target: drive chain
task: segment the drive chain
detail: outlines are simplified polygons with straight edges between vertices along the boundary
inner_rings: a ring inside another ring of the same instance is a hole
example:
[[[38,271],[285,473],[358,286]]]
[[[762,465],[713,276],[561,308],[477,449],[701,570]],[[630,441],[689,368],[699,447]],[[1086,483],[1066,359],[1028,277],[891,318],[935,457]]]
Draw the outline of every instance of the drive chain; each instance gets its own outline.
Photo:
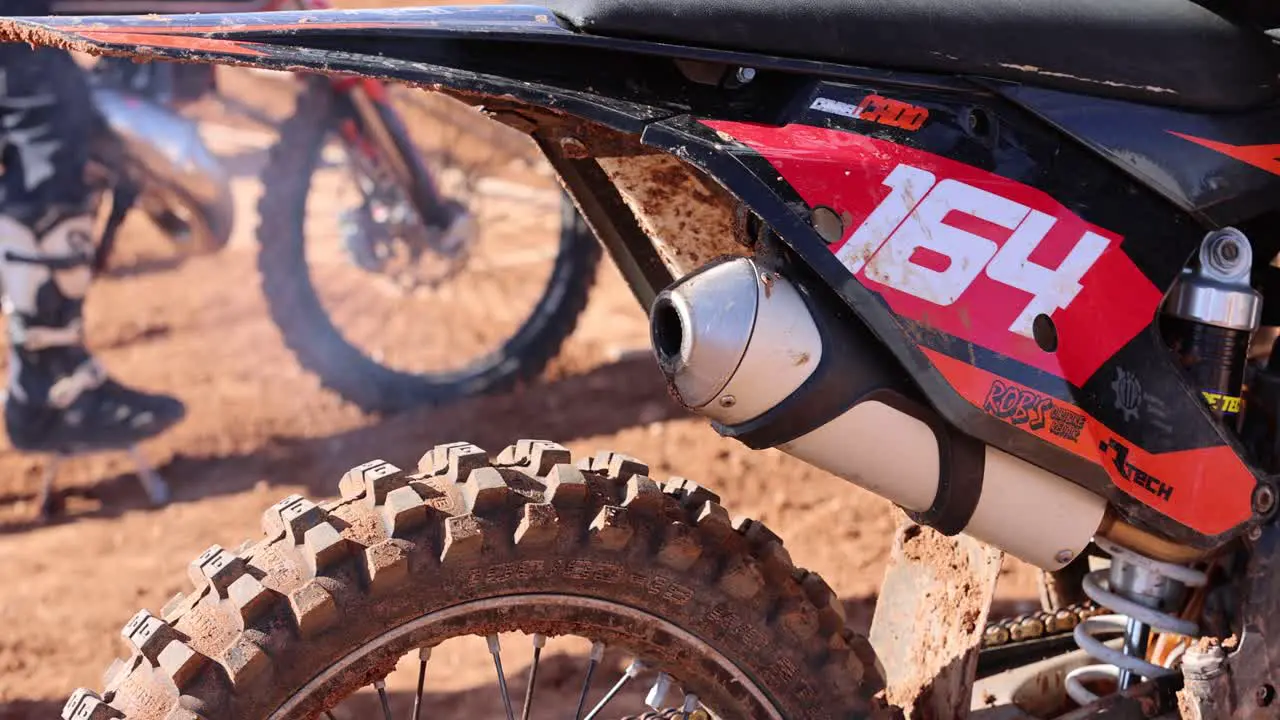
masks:
[[[1088,618],[1110,612],[1087,600],[1055,611],[1038,611],[989,623],[984,632],[982,647],[986,648],[1002,646],[1011,643],[1039,639],[1054,635],[1072,632],[1079,623]]]
[[[984,632],[982,647],[987,648],[1002,646],[1012,643],[1040,639],[1061,634],[1071,633],[1079,623],[1091,617],[1110,612],[1089,600],[1054,611],[1038,611],[989,623]],[[686,720],[686,714],[679,708],[667,708],[626,717],[621,720]],[[687,720],[697,720],[706,716],[697,711],[687,716]]]

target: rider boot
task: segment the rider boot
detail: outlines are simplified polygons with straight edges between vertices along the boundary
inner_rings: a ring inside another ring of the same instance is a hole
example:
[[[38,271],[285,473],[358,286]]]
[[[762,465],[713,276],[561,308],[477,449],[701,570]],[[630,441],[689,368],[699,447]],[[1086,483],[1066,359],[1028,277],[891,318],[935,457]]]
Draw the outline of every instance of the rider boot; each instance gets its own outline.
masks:
[[[184,406],[175,398],[133,390],[110,379],[84,346],[83,301],[90,283],[93,254],[91,215],[77,214],[50,217],[36,222],[34,228],[7,216],[0,215],[0,273],[11,354],[8,391],[4,403],[5,426],[12,445],[21,450],[67,454],[86,451],[127,449],[166,430],[184,416]]]

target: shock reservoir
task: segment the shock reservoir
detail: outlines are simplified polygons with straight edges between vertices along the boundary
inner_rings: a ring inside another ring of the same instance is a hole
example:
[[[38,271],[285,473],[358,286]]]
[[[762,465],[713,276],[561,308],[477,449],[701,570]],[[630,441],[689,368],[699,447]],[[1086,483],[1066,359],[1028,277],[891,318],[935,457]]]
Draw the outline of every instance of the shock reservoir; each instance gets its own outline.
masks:
[[[1242,406],[1242,393],[1250,340],[1260,323],[1262,296],[1249,285],[1253,254],[1247,237],[1233,227],[1210,232],[1203,242],[1194,266],[1184,270],[1173,287],[1165,304],[1160,324],[1163,338],[1175,355],[1187,376],[1213,413],[1229,427],[1237,429]]]

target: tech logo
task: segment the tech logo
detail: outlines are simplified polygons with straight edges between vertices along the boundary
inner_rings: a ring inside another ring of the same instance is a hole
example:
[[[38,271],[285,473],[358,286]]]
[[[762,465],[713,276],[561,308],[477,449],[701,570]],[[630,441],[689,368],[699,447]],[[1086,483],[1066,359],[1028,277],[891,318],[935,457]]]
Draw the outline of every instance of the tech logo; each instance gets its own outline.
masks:
[[[1120,478],[1129,482],[1134,486],[1148,493],[1159,501],[1168,502],[1172,500],[1174,492],[1174,487],[1136,466],[1130,459],[1131,451],[1128,446],[1114,438],[1111,438],[1099,443],[1099,449],[1111,462]]]
[[[1121,412],[1125,420],[1132,422],[1139,418],[1143,395],[1141,385],[1136,375],[1117,365],[1115,379],[1111,382],[1110,387],[1114,395],[1114,407]]]
[[[850,219],[843,238],[828,247],[862,285],[878,293],[896,315],[1011,357],[1080,386],[1152,320],[1162,295],[1120,248],[1122,237],[1087,222],[1040,190],[941,156],[850,132],[800,125],[777,127],[711,121],[709,125],[736,138],[764,156],[810,207],[825,206]],[[1050,317],[1059,337],[1056,352],[1041,350],[1032,336],[1032,323],[1039,314]]]

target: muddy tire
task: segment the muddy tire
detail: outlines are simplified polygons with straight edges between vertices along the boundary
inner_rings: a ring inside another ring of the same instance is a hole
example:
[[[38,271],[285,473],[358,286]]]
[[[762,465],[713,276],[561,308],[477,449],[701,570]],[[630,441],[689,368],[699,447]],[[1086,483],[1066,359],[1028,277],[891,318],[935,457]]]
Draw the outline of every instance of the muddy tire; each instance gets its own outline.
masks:
[[[68,702],[63,718],[236,718],[311,718],[357,688],[385,675],[401,655],[451,636],[518,630],[554,635],[572,633],[635,646],[674,675],[722,717],[867,718],[883,685],[869,643],[846,627],[841,603],[819,575],[794,567],[781,541],[762,524],[744,518],[732,522],[713,492],[678,477],[660,485],[647,477],[648,467],[622,454],[602,453],[573,465],[568,450],[547,441],[522,441],[494,457],[465,442],[439,446],[424,455],[414,475],[377,460],[355,468],[340,480],[341,499],[318,505],[292,495],[269,509],[261,519],[265,537],[236,551],[213,546],[189,565],[195,592],[176,598],[156,617],[142,611],[122,631],[133,654],[108,670],[101,696],[81,690]]]
[[[345,338],[321,301],[308,270],[305,230],[309,192],[327,140],[336,128],[333,92],[328,82],[312,82],[299,93],[294,114],[282,124],[262,177],[263,193],[259,203],[259,277],[270,315],[281,332],[285,344],[303,368],[316,375],[324,386],[368,412],[396,412],[423,405],[443,404],[470,396],[501,392],[540,375],[573,331],[586,306],[602,255],[601,247],[567,196],[561,196],[559,245],[550,278],[528,317],[500,347],[464,367],[447,372],[419,374],[397,370],[379,363]]]

